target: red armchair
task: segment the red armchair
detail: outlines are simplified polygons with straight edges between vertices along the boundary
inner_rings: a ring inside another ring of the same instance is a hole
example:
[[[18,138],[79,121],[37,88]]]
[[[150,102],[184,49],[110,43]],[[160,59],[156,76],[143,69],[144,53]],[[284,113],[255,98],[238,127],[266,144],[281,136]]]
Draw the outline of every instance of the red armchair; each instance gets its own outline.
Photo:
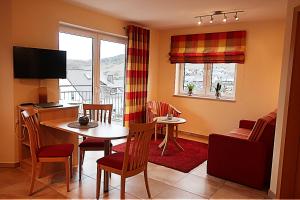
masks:
[[[225,135],[213,134],[209,135],[209,147],[208,152],[207,173],[214,176],[229,180],[255,188],[259,189],[263,189],[269,186],[271,171],[274,138],[276,118],[276,113],[273,112],[261,118],[255,122],[256,121],[241,120],[238,128]]]

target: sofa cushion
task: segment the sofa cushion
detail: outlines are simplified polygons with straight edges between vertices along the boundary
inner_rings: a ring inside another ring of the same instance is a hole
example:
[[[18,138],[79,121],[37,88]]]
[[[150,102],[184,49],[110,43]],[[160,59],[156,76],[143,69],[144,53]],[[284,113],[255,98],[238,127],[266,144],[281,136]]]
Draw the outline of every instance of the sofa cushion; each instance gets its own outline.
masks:
[[[267,125],[268,124],[276,120],[276,112],[272,112],[262,117],[257,120],[248,138],[251,141],[259,141],[259,140],[261,136],[264,131],[264,130]]]

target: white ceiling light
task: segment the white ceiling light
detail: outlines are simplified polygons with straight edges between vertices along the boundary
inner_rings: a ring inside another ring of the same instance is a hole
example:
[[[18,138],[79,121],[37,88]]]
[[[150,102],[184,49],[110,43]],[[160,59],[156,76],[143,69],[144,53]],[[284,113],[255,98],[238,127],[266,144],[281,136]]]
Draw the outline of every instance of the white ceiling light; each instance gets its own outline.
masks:
[[[227,21],[227,17],[225,13],[224,15],[223,22],[226,23]]]
[[[202,17],[199,17],[198,25],[200,25],[204,22],[202,22]]]
[[[236,21],[239,21],[238,13],[237,11],[234,17]]]
[[[209,16],[211,17],[210,22],[212,25],[213,21],[213,15]]]

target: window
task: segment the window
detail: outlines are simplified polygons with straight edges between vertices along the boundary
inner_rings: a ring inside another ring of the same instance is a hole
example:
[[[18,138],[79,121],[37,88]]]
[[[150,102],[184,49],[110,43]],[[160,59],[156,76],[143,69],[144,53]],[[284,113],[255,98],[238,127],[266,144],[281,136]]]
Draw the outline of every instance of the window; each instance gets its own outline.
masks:
[[[215,88],[218,82],[222,85],[221,90],[221,99],[235,99],[236,75],[236,63],[223,63],[201,64],[197,64],[185,63],[183,64],[177,64],[177,75],[176,80],[175,95],[188,95],[188,90],[187,85],[190,83],[194,84],[193,97],[215,98]]]

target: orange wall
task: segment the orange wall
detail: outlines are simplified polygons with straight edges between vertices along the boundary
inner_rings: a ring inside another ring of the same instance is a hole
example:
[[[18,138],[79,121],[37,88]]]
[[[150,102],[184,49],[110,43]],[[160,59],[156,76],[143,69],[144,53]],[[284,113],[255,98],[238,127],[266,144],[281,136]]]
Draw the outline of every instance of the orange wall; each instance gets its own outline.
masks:
[[[0,162],[9,163],[13,163],[15,160],[16,151],[15,147],[16,139],[14,132],[14,115],[13,82],[12,57],[12,49],[11,44],[12,40],[11,36],[12,32],[11,9],[11,1],[0,1],[0,23],[2,27],[0,33],[0,125],[1,129],[0,134],[1,137],[0,142]]]
[[[172,104],[182,112],[182,116],[187,119],[187,123],[180,127],[181,130],[198,134],[207,135],[214,132],[219,133],[225,132],[237,127],[240,119],[254,119],[275,109],[277,105],[283,44],[284,21],[267,21],[265,22],[242,22],[236,23],[201,26],[197,26],[190,28],[173,29],[160,32],[160,59],[158,85],[158,99]],[[237,70],[237,78],[236,101],[234,102],[178,97],[173,96],[174,92],[175,72],[175,65],[168,62],[168,55],[170,48],[170,39],[172,35],[189,34],[211,32],[232,31],[234,30],[247,30],[246,59],[245,64],[238,65]]]
[[[10,1],[1,1],[1,24],[5,24],[5,32],[1,29],[1,53],[4,48],[7,54],[6,59],[1,60],[1,65],[6,65],[5,68],[1,68],[1,77],[0,81],[1,85],[1,107],[5,102],[5,106],[0,113],[5,113],[0,119],[1,127],[5,127],[5,135],[1,130],[1,134],[7,140],[5,144],[0,144],[0,148],[7,149],[0,152],[0,162],[18,162],[18,148],[16,136],[14,129],[15,120],[17,117],[16,106],[24,102],[38,102],[38,97],[37,90],[39,86],[48,86],[48,101],[57,101],[59,93],[58,88],[58,80],[29,80],[13,79],[12,68],[11,49],[11,45],[44,48],[58,49],[58,35],[60,22],[64,22],[88,28],[125,36],[126,34],[124,28],[128,22],[81,7],[69,4],[62,0],[48,1],[50,0],[12,0]],[[156,94],[155,89],[157,80],[156,76],[158,63],[158,31],[151,30],[150,50],[149,83],[149,90],[154,92],[149,92],[149,98],[156,98]],[[5,152],[6,158],[1,154]]]

